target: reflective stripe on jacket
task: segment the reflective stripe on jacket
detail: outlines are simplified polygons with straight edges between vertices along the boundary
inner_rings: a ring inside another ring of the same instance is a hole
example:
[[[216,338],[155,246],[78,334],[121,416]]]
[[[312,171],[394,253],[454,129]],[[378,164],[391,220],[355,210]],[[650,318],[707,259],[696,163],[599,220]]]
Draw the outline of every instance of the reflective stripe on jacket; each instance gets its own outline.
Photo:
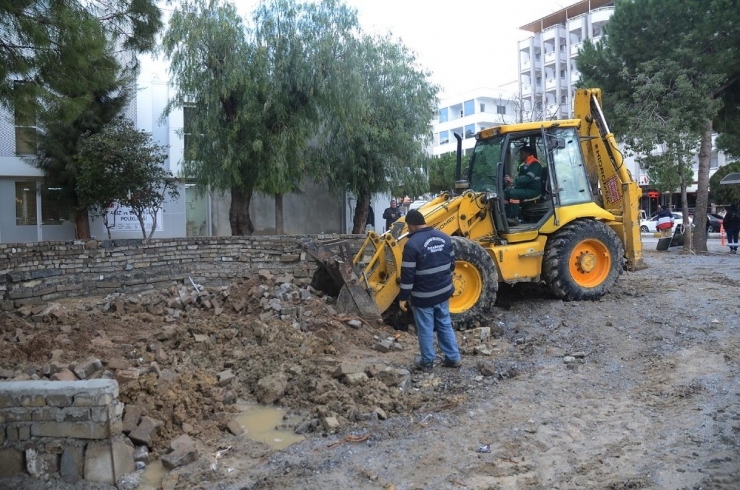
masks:
[[[454,253],[451,240],[449,236],[431,227],[426,227],[412,234],[405,245],[403,251],[401,269],[401,280],[399,300],[410,300],[412,305],[422,307],[430,307],[448,300],[455,290],[452,281],[452,272],[454,268]]]

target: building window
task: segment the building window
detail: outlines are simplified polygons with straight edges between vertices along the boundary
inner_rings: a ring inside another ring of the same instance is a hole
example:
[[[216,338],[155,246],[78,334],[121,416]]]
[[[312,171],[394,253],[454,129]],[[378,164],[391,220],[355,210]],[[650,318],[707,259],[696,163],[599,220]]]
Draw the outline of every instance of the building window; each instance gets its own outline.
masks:
[[[485,112],[485,105],[484,103],[480,103],[480,112],[483,113]]]
[[[710,168],[714,169],[718,168],[718,156],[717,154],[713,154],[710,159]]]
[[[465,116],[469,115],[474,114],[474,100],[464,101],[464,114]]]
[[[506,106],[504,105],[497,105],[497,114],[501,114],[505,115],[506,113]]]
[[[449,121],[448,120],[448,108],[444,108],[439,110],[439,121],[440,123]]]
[[[536,77],[536,86],[541,86],[542,78],[540,77]]]
[[[64,194],[61,187],[52,187],[45,185],[41,185],[41,197],[42,225],[58,225],[74,221],[74,208],[72,202]]]
[[[561,69],[560,72],[560,78],[563,79],[564,79],[566,75],[566,71],[565,69]]]
[[[15,183],[16,217],[16,226],[37,225],[37,207],[36,182],[32,181],[20,181]]]
[[[561,104],[566,104],[567,102],[567,97],[566,95],[562,95],[561,98]]]
[[[465,128],[465,138],[470,138],[474,137],[475,133],[475,125],[471,124],[472,125],[466,125]]]
[[[442,145],[449,143],[449,131],[441,131],[439,134],[439,144]]]
[[[538,61],[539,61],[541,56],[540,53],[536,53],[535,56],[535,60]]]
[[[14,113],[15,125],[15,146],[17,155],[36,155],[37,146],[36,111],[34,102],[23,96],[22,89],[24,84],[16,81],[15,88],[19,95],[16,100]]]

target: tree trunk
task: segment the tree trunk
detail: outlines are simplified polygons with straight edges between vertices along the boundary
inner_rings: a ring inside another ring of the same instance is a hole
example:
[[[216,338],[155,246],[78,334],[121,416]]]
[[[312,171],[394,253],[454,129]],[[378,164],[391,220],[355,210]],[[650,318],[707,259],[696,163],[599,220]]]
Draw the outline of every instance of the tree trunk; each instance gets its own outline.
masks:
[[[711,157],[712,141],[712,121],[710,120],[705,123],[704,132],[702,135],[699,153],[697,188],[695,211],[694,215],[695,231],[693,238],[694,251],[707,251],[707,235],[706,228],[708,203],[709,173]]]
[[[360,196],[358,198],[353,219],[353,225],[352,234],[363,234],[365,233],[370,201],[369,197]]]
[[[685,174],[681,174],[681,178],[680,187],[681,205],[683,221],[682,225],[683,229],[683,248],[688,251],[691,250],[691,238],[693,234],[689,223],[688,214],[687,184]],[[684,168],[682,162],[679,168],[680,168],[682,173]]]
[[[88,215],[88,209],[87,208],[83,209],[75,209],[75,239],[82,239],[86,240],[91,238],[89,222]]]
[[[157,226],[157,210],[155,210],[151,215],[153,220],[151,229],[147,238],[152,238]]]
[[[229,217],[232,236],[250,235],[255,231],[249,215],[249,210],[252,194],[251,188],[245,190],[234,185],[231,189],[231,203],[229,213]]]
[[[276,193],[274,196],[275,212],[275,235],[284,235],[284,225],[283,202],[283,194]]]

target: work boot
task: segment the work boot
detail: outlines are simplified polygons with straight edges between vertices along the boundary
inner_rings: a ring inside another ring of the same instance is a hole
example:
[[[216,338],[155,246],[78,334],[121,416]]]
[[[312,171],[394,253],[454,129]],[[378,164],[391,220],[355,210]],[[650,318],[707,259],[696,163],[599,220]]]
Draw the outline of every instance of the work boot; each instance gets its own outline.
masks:
[[[443,366],[449,368],[459,368],[463,365],[462,364],[461,360],[459,359],[455,361],[451,360],[452,359],[445,358],[443,362]]]
[[[512,217],[511,217],[507,219],[509,226],[517,226],[520,224],[518,218]]]
[[[433,362],[423,362],[421,356],[415,356],[413,362],[413,367],[417,370],[424,372],[432,372],[433,368]]]

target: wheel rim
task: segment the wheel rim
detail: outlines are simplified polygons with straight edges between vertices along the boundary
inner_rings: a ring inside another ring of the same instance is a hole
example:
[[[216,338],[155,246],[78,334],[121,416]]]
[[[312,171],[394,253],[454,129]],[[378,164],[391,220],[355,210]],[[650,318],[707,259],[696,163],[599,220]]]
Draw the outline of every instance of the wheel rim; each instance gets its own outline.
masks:
[[[612,260],[608,249],[605,244],[597,240],[584,240],[576,245],[571,254],[569,262],[569,267],[571,276],[576,283],[581,287],[586,287],[591,288],[599,285],[606,280],[610,272]]]
[[[641,232],[645,233],[649,232],[649,229],[646,227],[642,227],[641,230]]]
[[[474,265],[466,261],[459,260],[455,262],[455,269],[453,275],[453,285],[455,289],[453,295],[450,299],[450,313],[461,313],[470,309],[476,304],[482,293],[483,289],[483,285],[480,273]]]

